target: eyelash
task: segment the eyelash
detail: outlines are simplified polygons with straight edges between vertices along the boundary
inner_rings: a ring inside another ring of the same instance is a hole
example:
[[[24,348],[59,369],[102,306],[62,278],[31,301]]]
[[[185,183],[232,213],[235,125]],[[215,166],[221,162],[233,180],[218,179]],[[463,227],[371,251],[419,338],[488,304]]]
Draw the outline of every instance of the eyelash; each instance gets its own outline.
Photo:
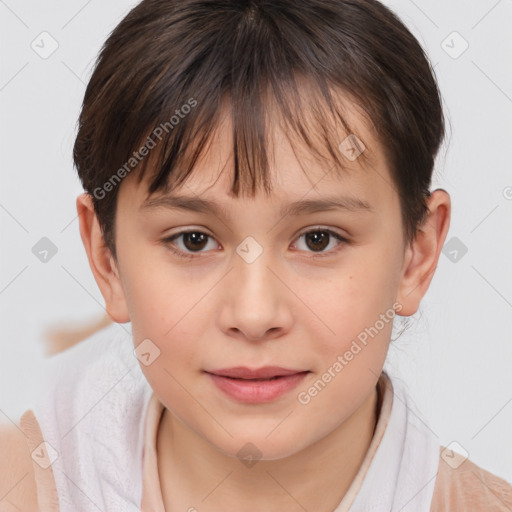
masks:
[[[169,237],[162,239],[162,241],[171,252],[182,259],[189,260],[199,257],[200,251],[198,251],[196,256],[194,253],[187,253],[176,248],[172,242],[181,236],[188,233],[198,233],[203,234],[210,238],[214,238],[206,233],[199,230],[194,229],[192,230],[185,230],[174,234]],[[329,251],[325,251],[318,253],[313,252],[311,258],[321,258],[329,256],[339,251],[343,245],[349,243],[348,239],[345,238],[333,230],[322,228],[317,228],[302,233],[297,237],[299,238],[305,235],[318,232],[327,233],[337,239],[340,243],[333,249]]]

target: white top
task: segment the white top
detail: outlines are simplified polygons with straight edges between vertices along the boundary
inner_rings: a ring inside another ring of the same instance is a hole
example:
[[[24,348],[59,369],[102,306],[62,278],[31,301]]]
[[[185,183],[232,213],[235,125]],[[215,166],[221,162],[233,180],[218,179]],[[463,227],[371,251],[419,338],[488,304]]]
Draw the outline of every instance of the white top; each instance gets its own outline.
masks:
[[[47,377],[45,392],[41,394],[32,409],[39,424],[44,440],[50,445],[47,449],[49,459],[58,456],[52,465],[61,512],[135,511],[140,509],[142,490],[142,470],[144,425],[148,403],[152,393],[152,389],[145,378],[133,351],[131,324],[120,324],[114,323],[98,331],[88,338],[53,358],[55,372]]]

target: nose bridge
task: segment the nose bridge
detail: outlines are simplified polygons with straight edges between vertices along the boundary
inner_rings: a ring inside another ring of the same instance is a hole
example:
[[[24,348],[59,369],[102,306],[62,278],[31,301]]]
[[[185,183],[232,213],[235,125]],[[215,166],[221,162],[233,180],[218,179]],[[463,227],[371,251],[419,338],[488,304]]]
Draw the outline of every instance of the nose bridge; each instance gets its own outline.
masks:
[[[289,311],[280,281],[275,277],[274,272],[269,269],[276,265],[272,259],[272,250],[264,247],[255,238],[248,236],[237,246],[233,269],[230,276],[223,318],[223,329],[241,331],[247,338],[258,339],[264,337],[270,331],[277,333],[288,329],[291,320]]]
[[[270,278],[272,275],[268,267],[272,265],[271,258],[271,249],[263,249],[252,237],[248,237],[237,247],[236,251],[238,256],[235,260],[235,287],[239,288],[239,293],[249,296],[252,295],[256,300],[258,295],[267,295],[270,300],[273,296],[269,289],[272,285]]]
[[[272,304],[275,308],[275,292],[272,280],[273,276],[268,267],[272,265],[271,249],[262,245],[253,236],[248,236],[240,243],[236,249],[238,258],[235,258],[234,289],[238,301],[246,302],[253,305],[256,309],[256,313],[263,310],[266,306],[270,311]]]

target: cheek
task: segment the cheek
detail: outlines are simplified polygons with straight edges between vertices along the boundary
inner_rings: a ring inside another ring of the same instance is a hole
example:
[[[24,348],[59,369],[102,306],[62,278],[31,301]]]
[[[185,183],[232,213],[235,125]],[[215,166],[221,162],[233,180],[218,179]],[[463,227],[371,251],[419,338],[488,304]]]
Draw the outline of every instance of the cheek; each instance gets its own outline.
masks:
[[[380,314],[385,312],[394,304],[399,280],[399,271],[395,263],[397,257],[391,253],[387,258],[383,252],[369,246],[365,251],[358,251],[353,258],[348,258],[340,265],[339,269],[331,269],[328,279],[320,277],[313,286],[311,282],[304,282],[303,287],[300,291],[301,296],[306,298],[305,302],[323,326],[324,331],[340,336],[347,332],[347,328],[358,326],[362,328],[378,319]]]
[[[138,331],[137,336],[162,338],[186,315],[186,311],[195,300],[197,302],[198,292],[197,287],[192,284],[184,277],[183,272],[174,268],[172,264],[166,260],[160,248],[149,247],[145,250],[141,246],[137,251],[133,250],[125,255],[123,263],[123,286],[135,335],[135,327]]]
[[[204,400],[199,389],[194,389],[194,400],[187,390],[193,388],[192,383],[201,378],[202,353],[201,341],[205,331],[200,324],[194,320],[200,318],[202,313],[201,304],[192,307],[182,295],[166,292],[164,296],[147,295],[142,303],[137,305],[137,316],[132,322],[133,337],[135,345],[149,339],[151,349],[158,355],[148,367],[142,364],[141,368],[148,382],[161,401],[178,416],[188,415],[192,418],[198,414],[202,414],[202,410],[196,410],[197,400],[202,403]]]
[[[382,370],[387,354],[394,321],[396,315],[393,305],[392,281],[376,259],[370,257],[351,268],[352,272],[338,279],[334,279],[308,299],[318,307],[314,311],[322,321],[312,320],[307,327],[309,339],[313,342],[309,353],[315,357],[315,375],[298,392],[297,401],[306,414],[320,417],[335,407],[344,417],[334,417],[325,424],[326,431],[337,421],[342,421],[355,411],[374,386]],[[374,266],[368,267],[371,262]]]
[[[305,301],[309,307],[304,318],[309,318],[303,326],[307,330],[309,339],[314,340],[314,353],[317,368],[321,373],[335,363],[338,356],[343,356],[344,375],[355,373],[351,377],[357,381],[359,369],[363,368],[379,373],[385,360],[396,314],[393,305],[396,295],[398,279],[398,270],[396,266],[396,251],[371,245],[357,250],[357,256],[347,259],[337,272],[331,272],[331,278],[317,281],[324,284],[314,287],[310,284],[299,292],[301,297],[308,297]]]
[[[130,314],[134,347],[147,347],[151,355],[152,363],[146,366],[141,359],[141,368],[147,380],[157,395],[167,403],[171,403],[169,397],[178,402],[186,399],[179,383],[185,383],[192,369],[198,371],[201,348],[198,344],[201,339],[203,327],[200,323],[201,318],[208,318],[204,313],[204,303],[199,300],[204,294],[204,289],[197,284],[189,284],[187,279],[169,265],[164,265],[161,260],[151,259],[149,250],[147,256],[141,252],[130,260],[125,260],[124,273],[125,277],[124,288]]]

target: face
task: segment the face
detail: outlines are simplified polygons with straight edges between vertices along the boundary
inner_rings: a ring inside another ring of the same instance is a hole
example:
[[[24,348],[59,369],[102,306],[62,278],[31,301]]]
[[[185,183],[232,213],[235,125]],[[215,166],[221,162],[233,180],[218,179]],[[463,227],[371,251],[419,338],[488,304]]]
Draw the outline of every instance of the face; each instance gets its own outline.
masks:
[[[373,390],[384,363],[390,338],[394,311],[399,312],[397,293],[403,273],[404,246],[399,201],[377,140],[355,116],[350,119],[374,156],[376,169],[365,169],[356,161],[345,160],[350,171],[341,173],[321,163],[305,151],[294,152],[283,132],[274,125],[272,170],[273,190],[269,197],[260,192],[253,197],[233,197],[229,192],[232,177],[229,165],[231,153],[231,128],[227,118],[219,127],[209,152],[205,154],[184,186],[171,192],[173,196],[206,200],[217,205],[218,212],[191,210],[165,199],[158,193],[150,197],[152,204],[144,206],[149,181],[145,179],[140,187],[131,175],[125,179],[119,192],[116,220],[117,267],[136,347],[143,342],[152,363],[140,365],[150,385],[172,415],[194,432],[226,454],[236,455],[244,444],[252,442],[268,460],[289,456],[319,441],[351,417]],[[233,383],[233,379],[212,377],[209,371],[237,367],[260,368],[274,365],[301,374],[284,380],[284,392],[253,382],[234,395],[222,388]],[[340,206],[310,208],[283,213],[291,204],[327,200],[352,201]],[[357,207],[359,201],[368,207]]]

